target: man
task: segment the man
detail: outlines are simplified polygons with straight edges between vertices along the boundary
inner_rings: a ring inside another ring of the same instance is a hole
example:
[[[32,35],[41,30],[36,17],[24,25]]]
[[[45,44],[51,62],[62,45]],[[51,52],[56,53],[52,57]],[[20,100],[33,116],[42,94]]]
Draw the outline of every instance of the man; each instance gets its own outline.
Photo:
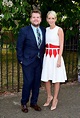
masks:
[[[31,24],[28,26],[21,28],[19,34],[17,44],[17,48],[16,46],[17,52],[17,57],[19,62],[22,66],[23,76],[23,82],[22,97],[21,101],[22,111],[26,113],[28,112],[28,109],[27,104],[29,100],[30,96],[30,93],[32,89],[32,93],[31,96],[32,94],[30,101],[30,107],[31,107],[37,111],[41,111],[41,109],[37,104],[39,92],[39,87],[40,87],[42,64],[43,58],[45,47],[45,28],[44,28],[40,26],[41,20],[41,12],[38,10],[34,10],[31,12],[30,19]],[[38,27],[38,32],[36,31],[37,29]]]

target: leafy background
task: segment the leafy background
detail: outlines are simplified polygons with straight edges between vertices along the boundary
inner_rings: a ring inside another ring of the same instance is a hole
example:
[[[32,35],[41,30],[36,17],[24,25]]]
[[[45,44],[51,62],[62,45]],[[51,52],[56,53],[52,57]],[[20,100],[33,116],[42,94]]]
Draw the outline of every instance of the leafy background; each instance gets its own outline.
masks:
[[[16,40],[18,32],[20,28],[21,27],[29,24],[29,15],[31,10],[35,8],[37,8],[41,10],[42,14],[42,24],[45,28],[47,26],[46,17],[46,15],[49,10],[53,10],[57,12],[58,17],[57,24],[61,26],[64,30],[66,39],[70,39],[71,37],[75,36],[75,33],[78,32],[78,28],[77,27],[79,26],[80,14],[80,4],[79,0],[62,0],[64,1],[60,0],[43,0],[45,1],[41,0],[0,0],[0,22],[1,20],[0,25],[1,32],[2,34],[4,30],[12,30],[13,33]]]

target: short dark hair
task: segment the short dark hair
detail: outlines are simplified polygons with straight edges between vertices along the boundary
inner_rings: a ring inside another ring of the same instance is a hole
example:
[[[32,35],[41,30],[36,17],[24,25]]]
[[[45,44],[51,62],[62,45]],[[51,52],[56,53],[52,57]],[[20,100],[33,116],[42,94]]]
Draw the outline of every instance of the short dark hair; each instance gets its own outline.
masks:
[[[31,11],[30,16],[31,17],[33,13],[39,13],[41,17],[41,11],[37,9],[35,9]]]

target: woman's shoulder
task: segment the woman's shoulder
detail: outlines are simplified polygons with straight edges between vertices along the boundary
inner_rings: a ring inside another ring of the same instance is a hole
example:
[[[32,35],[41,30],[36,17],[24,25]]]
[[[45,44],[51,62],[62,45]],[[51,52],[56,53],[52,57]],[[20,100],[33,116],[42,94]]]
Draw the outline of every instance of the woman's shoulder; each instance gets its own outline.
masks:
[[[63,29],[61,27],[57,26],[56,29],[57,32],[59,33],[63,32]]]
[[[62,28],[60,26],[56,25],[56,27],[57,29]]]
[[[50,28],[51,27],[46,27],[46,30],[49,30]]]
[[[63,29],[59,26],[56,26],[56,29],[61,29],[59,30]]]

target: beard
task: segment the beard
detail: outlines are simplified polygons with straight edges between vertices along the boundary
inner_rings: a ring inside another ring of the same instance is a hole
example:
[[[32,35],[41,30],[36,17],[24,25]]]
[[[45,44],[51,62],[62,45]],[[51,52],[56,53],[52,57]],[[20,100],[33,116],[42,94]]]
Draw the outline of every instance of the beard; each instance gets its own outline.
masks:
[[[40,23],[39,24],[35,24],[33,23],[31,24],[35,27],[39,27]]]

